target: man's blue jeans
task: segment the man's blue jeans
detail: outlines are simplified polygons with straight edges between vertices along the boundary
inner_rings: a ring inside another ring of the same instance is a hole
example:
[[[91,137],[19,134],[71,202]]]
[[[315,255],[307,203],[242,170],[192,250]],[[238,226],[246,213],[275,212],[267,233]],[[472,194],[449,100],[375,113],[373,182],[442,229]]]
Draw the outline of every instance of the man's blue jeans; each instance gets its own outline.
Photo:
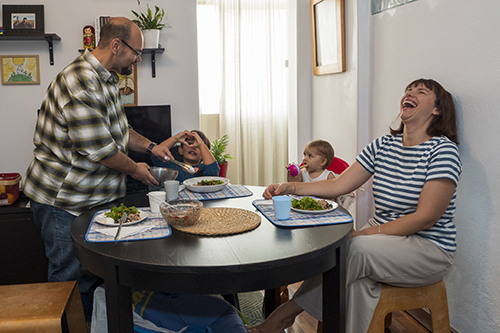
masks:
[[[76,216],[56,207],[39,203],[31,199],[30,205],[33,215],[35,224],[41,229],[41,235],[45,245],[45,253],[49,260],[48,273],[48,282],[56,282],[77,280],[81,293],[83,306],[85,311],[86,318],[91,319],[93,293],[95,289],[102,281],[96,276],[84,269],[77,259],[75,253],[70,233],[71,225]]]

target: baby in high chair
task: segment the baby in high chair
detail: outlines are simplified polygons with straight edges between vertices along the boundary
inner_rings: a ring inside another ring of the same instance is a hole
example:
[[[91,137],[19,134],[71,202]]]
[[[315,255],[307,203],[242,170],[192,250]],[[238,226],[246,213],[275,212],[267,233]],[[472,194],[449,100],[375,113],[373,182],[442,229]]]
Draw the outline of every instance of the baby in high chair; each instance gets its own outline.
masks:
[[[331,179],[336,178],[333,172],[326,169],[334,159],[334,150],[328,141],[320,140],[314,140],[307,144],[304,149],[304,157],[302,162],[303,164],[299,173],[295,176],[292,175],[290,171],[287,175],[287,182],[307,182]]]

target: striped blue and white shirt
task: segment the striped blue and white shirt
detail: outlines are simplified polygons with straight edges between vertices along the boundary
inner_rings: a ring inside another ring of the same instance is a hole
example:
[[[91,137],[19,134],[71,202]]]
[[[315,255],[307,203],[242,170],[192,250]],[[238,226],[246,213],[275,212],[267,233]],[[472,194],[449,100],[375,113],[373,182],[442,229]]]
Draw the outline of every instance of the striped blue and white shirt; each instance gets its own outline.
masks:
[[[382,224],[412,213],[416,211],[420,194],[425,183],[430,180],[448,178],[458,184],[462,168],[457,145],[445,136],[433,137],[420,145],[407,147],[403,146],[402,135],[386,135],[371,142],[359,155],[356,160],[369,172],[373,174],[373,192],[375,207],[375,222]],[[445,212],[431,228],[416,233],[418,235],[436,244],[445,250],[452,252],[456,250],[456,228],[453,222],[456,206],[456,189]]]

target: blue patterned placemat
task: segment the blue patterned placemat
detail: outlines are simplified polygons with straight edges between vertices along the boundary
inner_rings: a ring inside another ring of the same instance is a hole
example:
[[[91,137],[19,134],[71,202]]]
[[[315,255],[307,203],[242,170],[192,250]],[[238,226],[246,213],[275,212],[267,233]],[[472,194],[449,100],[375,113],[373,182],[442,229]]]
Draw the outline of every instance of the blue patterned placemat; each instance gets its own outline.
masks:
[[[179,197],[182,199],[197,200],[201,201],[231,198],[245,197],[253,195],[253,192],[249,190],[249,189],[242,185],[238,185],[228,184],[226,187],[219,191],[205,193],[193,192],[187,189],[187,188],[179,192]]]
[[[309,226],[316,226],[334,224],[339,224],[348,223],[353,221],[352,217],[339,209],[336,209],[330,212],[322,214],[308,214],[296,212],[292,210],[290,213],[290,218],[287,220],[279,220],[275,218],[274,213],[273,204],[269,204],[269,200],[256,199],[252,203],[269,221],[278,226],[286,227]]]
[[[85,239],[90,242],[117,242],[130,241],[165,238],[171,235],[171,228],[164,220],[160,213],[151,213],[150,208],[148,207],[141,207],[140,210],[148,213],[148,217],[144,220],[129,227],[135,226],[152,227],[152,228],[144,232],[127,237],[123,239],[115,240],[113,236],[99,232],[99,230],[110,228],[117,228],[115,227],[109,227],[95,222],[95,217],[100,214],[110,210],[101,210],[95,213],[90,224],[86,234]],[[122,232],[127,227],[123,226]]]

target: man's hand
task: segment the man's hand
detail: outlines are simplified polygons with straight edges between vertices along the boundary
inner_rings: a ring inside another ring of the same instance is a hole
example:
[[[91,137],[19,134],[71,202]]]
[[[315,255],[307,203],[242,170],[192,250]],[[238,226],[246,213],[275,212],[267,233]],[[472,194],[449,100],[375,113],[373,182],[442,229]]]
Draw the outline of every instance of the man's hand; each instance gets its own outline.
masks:
[[[160,145],[155,145],[151,151],[153,156],[154,156],[160,160],[165,162],[174,158],[171,153],[168,147],[167,147]]]
[[[155,186],[159,185],[158,181],[155,179],[149,171],[149,165],[145,164],[147,163],[137,163],[137,166],[135,170],[130,174],[132,178],[133,178],[140,181],[149,186]]]

